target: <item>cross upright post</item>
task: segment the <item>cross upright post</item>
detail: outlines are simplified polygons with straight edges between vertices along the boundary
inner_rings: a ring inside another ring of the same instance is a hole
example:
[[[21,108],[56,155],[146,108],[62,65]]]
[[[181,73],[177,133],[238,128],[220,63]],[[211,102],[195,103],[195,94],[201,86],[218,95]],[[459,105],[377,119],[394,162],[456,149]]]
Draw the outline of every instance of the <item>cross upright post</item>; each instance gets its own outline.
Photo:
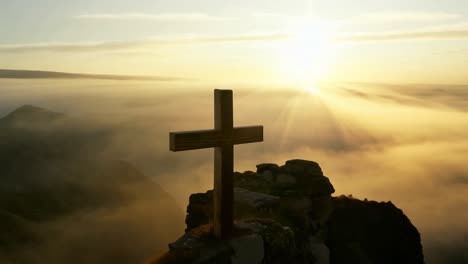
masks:
[[[233,226],[233,185],[234,155],[232,138],[233,130],[233,104],[232,91],[227,91],[215,90],[215,101],[214,122],[215,130],[221,131],[225,139],[215,148],[214,161],[214,178],[213,203],[214,215],[213,222],[214,233],[221,238],[229,236]]]
[[[243,144],[263,141],[263,126],[233,127],[233,95],[232,90],[220,90],[216,89],[214,92],[214,130],[208,130],[181,132],[170,132],[170,151],[180,151],[207,148],[215,148],[214,159],[214,163],[213,222],[213,230],[216,237],[220,239],[227,239],[232,235],[233,227],[233,202],[234,198],[233,189],[234,153],[233,149],[235,144]]]

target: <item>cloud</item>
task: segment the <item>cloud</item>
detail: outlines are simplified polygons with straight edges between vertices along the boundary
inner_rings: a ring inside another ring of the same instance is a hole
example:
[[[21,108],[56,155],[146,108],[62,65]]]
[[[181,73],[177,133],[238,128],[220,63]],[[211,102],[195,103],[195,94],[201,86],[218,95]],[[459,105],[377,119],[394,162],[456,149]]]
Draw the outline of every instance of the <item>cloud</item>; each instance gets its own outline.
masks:
[[[256,42],[269,41],[285,40],[289,35],[280,33],[254,33],[250,34],[209,36],[183,36],[161,37],[157,37],[139,40],[127,41],[86,42],[66,43],[53,42],[49,43],[10,44],[0,44],[0,53],[46,52],[94,52],[125,51],[141,48],[165,45],[178,45],[199,44],[222,43]]]
[[[417,22],[440,21],[455,20],[461,18],[462,16],[456,13],[436,12],[410,11],[388,11],[386,12],[379,12],[367,13],[352,17],[352,18],[341,20],[331,20],[336,22],[356,24],[366,23],[407,22]],[[313,17],[305,15],[290,15],[282,13],[257,12],[251,14],[250,17],[258,19],[283,20],[309,20]]]
[[[373,86],[386,87],[382,89],[376,89],[371,93],[366,88],[366,84],[359,84],[361,88],[351,87],[340,87],[338,92],[342,96],[353,97],[375,102],[398,104],[404,106],[411,106],[441,109],[449,109],[464,112],[468,112],[468,96],[467,85],[437,85],[433,84],[421,85],[395,85],[373,84]]]
[[[151,76],[143,76],[121,75],[92,74],[74,73],[57,72],[49,71],[18,70],[4,69],[0,69],[0,79],[88,79],[111,80],[142,80],[163,81],[167,81],[188,80],[183,78],[177,77]]]
[[[465,53],[467,50],[468,52],[468,50],[462,49],[452,49],[454,50],[449,50],[434,52],[431,54],[435,55],[439,55],[456,54]]]
[[[288,38],[289,36],[288,34],[280,33],[266,33],[264,34],[253,34],[237,35],[229,36],[211,37],[207,37],[203,38],[193,39],[193,42],[208,42],[206,43],[213,42],[239,42],[268,41],[283,40]]]
[[[89,13],[91,14],[83,14],[77,15],[73,18],[79,19],[94,20],[122,20],[129,21],[127,20],[153,21],[176,22],[209,22],[230,21],[235,19],[230,17],[226,17],[214,16],[202,13],[163,13],[159,14],[145,13],[93,13],[95,14]]]
[[[468,144],[466,133],[468,127],[467,108],[467,94],[462,86],[392,86],[355,84],[344,86],[347,90],[329,97],[328,87],[324,87],[320,96],[289,90],[259,89],[255,87],[243,90],[239,88],[235,92],[235,104],[236,126],[261,124],[265,126],[265,142],[236,147],[236,170],[255,169],[255,165],[264,162],[284,163],[286,159],[299,158],[310,159],[318,162],[337,190],[337,194],[352,194],[357,197],[378,200],[391,200],[405,212],[421,233],[428,263],[448,263],[452,260],[467,260],[467,255],[464,249],[468,218],[466,191],[468,187],[466,180]],[[212,88],[177,87],[173,84],[151,84],[151,89],[144,90],[118,89],[114,87],[84,90],[89,83],[66,90],[52,82],[34,84],[40,90],[17,87],[3,87],[0,103],[1,107],[30,103],[35,104],[83,118],[96,118],[99,124],[113,124],[114,133],[107,147],[101,148],[104,153],[130,161],[174,196],[184,208],[189,194],[212,188],[212,150],[171,153],[168,149],[168,131],[207,129],[212,127]],[[93,248],[100,249],[97,244],[106,245],[101,252],[119,252],[124,244],[132,248],[150,248],[156,234],[144,232],[146,228],[155,228],[152,215],[132,214],[141,207],[137,204],[121,218],[119,211],[104,215],[94,211],[90,216],[74,217],[57,224],[58,230],[70,230],[57,240],[54,235],[49,256],[57,255],[54,245],[63,246],[68,255],[77,252],[76,248],[86,249]],[[129,226],[131,238],[142,237],[129,243],[119,243],[123,239],[117,231]],[[450,110],[434,107],[434,103],[459,106]],[[108,228],[103,224],[107,219],[116,224]],[[166,244],[177,237],[161,240],[160,245]],[[55,85],[56,89],[44,97],[45,89],[52,89]]]
[[[466,250],[468,247],[468,233],[464,233],[460,234],[458,238],[448,242],[444,241],[438,241],[426,248],[423,249],[426,251],[433,261],[433,263],[442,263],[459,264],[468,263],[468,254]]]
[[[68,52],[72,53],[85,52],[132,52],[145,50],[152,51],[158,46],[190,45],[197,44],[266,42],[277,41],[284,41],[292,36],[288,33],[283,32],[265,33],[251,33],[232,35],[190,35],[155,37],[137,40],[122,41],[68,42],[30,43],[4,44],[0,44],[0,53],[50,52]],[[468,22],[458,24],[404,31],[395,31],[343,33],[337,34],[331,39],[336,42],[348,42],[353,43],[387,41],[416,40],[429,39],[461,39],[468,38]]]
[[[0,45],[0,52],[9,53],[36,52],[41,52],[45,51],[50,52],[91,52],[98,51],[119,50],[123,50],[137,47],[143,45],[146,41],[109,41],[107,42],[83,42],[69,43],[61,42],[39,43],[15,44],[4,44]]]
[[[454,13],[437,12],[403,11],[394,11],[392,12],[378,12],[363,14],[350,19],[354,22],[405,22],[420,21],[422,22],[433,21],[450,20],[459,19],[462,15]]]
[[[249,16],[252,18],[259,19],[264,19],[283,20],[288,20],[300,18],[302,16],[295,16],[279,13],[260,12],[255,12],[257,13],[253,13]]]
[[[343,34],[334,38],[335,41],[342,42],[361,42],[384,41],[407,40],[441,39],[457,39],[468,38],[468,23],[461,23],[452,25],[427,28],[413,30],[401,31],[393,31],[373,32],[357,33]]]

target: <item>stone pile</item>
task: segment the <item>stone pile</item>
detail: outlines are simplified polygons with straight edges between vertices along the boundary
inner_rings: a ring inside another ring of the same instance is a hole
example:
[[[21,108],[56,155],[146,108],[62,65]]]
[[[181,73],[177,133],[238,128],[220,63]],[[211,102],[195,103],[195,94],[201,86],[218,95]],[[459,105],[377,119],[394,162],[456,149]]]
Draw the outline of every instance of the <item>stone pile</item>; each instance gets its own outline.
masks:
[[[404,214],[392,204],[358,200],[344,196],[334,197],[330,195],[336,191],[317,163],[312,161],[293,159],[280,166],[270,163],[259,164],[256,171],[236,172],[234,176],[234,212],[235,224],[234,235],[230,240],[222,241],[215,239],[212,232],[213,198],[212,191],[190,195],[186,219],[186,232],[180,239],[169,245],[170,250],[159,258],[148,263],[155,264],[178,263],[221,264],[273,264],[288,263],[292,264],[307,263],[321,264],[378,263],[424,263],[419,233]]]
[[[213,212],[213,195],[212,190],[202,193],[192,194],[189,199],[186,220],[186,234],[178,240],[170,245],[170,255],[188,255],[205,256],[203,260],[197,259],[201,263],[210,263],[217,258],[223,258],[234,245],[245,245],[261,239],[263,247],[262,259],[270,259],[265,263],[282,263],[292,258],[312,259],[317,263],[329,253],[320,234],[325,220],[331,211],[331,195],[334,189],[328,178],[324,176],[320,167],[316,162],[296,159],[287,161],[284,165],[280,166],[270,163],[258,164],[256,172],[248,171],[234,174],[234,193],[236,226],[238,233],[234,238],[224,243],[211,244],[213,238],[208,235],[201,239],[199,233],[211,234],[209,230]],[[237,262],[232,258],[233,263],[248,263],[246,262]]]

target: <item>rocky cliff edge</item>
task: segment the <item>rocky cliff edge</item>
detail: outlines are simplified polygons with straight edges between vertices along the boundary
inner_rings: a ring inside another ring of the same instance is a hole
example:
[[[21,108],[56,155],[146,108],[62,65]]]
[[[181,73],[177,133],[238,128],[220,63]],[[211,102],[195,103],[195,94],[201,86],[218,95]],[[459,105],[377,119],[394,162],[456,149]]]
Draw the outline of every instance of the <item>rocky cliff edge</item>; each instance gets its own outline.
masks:
[[[347,196],[332,197],[334,187],[323,173],[317,162],[296,159],[287,161],[283,166],[270,163],[258,164],[256,172],[248,171],[234,174],[235,187],[234,191],[235,201],[234,211],[235,219],[234,237],[227,241],[219,241],[213,237],[211,221],[213,213],[212,200],[212,192],[191,194],[187,209],[185,234],[177,240],[169,245],[169,250],[161,255],[150,260],[148,264],[185,263],[214,264],[251,264],[301,263],[332,264],[375,263],[383,264],[390,263],[424,263],[420,234],[403,212],[390,202],[363,201]]]

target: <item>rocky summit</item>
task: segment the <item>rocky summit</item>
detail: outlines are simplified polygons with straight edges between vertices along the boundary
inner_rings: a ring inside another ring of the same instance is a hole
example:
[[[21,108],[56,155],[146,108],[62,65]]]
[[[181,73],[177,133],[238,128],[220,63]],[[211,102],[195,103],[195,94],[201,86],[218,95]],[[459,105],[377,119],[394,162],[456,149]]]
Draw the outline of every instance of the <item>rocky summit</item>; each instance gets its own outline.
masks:
[[[215,239],[212,231],[213,203],[213,194],[211,190],[191,195],[187,209],[185,234],[169,245],[169,251],[149,261],[148,264],[179,263],[222,264],[240,264],[313,263],[318,264],[389,263],[424,263],[420,236],[417,230],[403,212],[390,202],[363,201],[347,196],[331,197],[335,190],[317,162],[305,160],[293,159],[281,166],[271,163],[258,164],[256,172],[234,173],[234,236],[225,242]]]

